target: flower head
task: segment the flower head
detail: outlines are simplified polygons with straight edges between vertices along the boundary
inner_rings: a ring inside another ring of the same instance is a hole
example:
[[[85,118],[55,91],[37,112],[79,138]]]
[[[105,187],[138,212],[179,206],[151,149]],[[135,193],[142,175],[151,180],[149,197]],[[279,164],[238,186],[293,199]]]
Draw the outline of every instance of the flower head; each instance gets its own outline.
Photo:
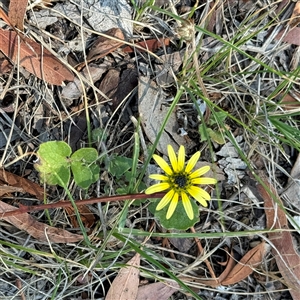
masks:
[[[203,189],[196,185],[207,184],[216,184],[217,180],[213,178],[200,177],[210,170],[210,166],[205,166],[194,171],[192,171],[196,164],[200,156],[200,152],[198,150],[185,165],[185,150],[184,146],[180,146],[178,153],[178,159],[172,146],[168,144],[168,154],[170,162],[170,166],[165,160],[159,156],[154,154],[153,158],[160,167],[165,173],[164,175],[160,174],[152,174],[149,176],[151,179],[160,180],[161,182],[146,189],[145,193],[150,194],[159,192],[169,190],[156,207],[156,210],[161,210],[170,203],[167,213],[166,218],[167,219],[171,218],[175,210],[179,200],[181,198],[183,206],[189,218],[191,221],[194,217],[192,206],[190,200],[189,195],[198,201],[203,206],[207,207],[207,203],[211,198],[209,194]]]

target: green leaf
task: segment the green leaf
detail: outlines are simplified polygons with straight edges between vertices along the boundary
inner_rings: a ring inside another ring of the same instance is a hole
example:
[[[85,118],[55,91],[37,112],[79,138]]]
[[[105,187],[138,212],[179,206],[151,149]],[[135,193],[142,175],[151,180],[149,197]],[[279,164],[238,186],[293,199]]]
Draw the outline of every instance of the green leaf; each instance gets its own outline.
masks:
[[[95,143],[101,141],[106,141],[106,140],[108,136],[106,131],[103,131],[105,130],[101,128],[97,128],[92,131],[92,142]]]
[[[214,112],[213,114],[213,118],[210,118],[209,120],[209,124],[211,125],[218,124],[222,125],[220,124],[224,123],[225,119],[228,117],[228,113],[223,111],[217,111],[219,112]]]
[[[64,186],[61,184],[67,185],[70,179],[70,162],[69,157],[72,153],[70,146],[66,143],[62,141],[50,141],[40,145],[39,150],[36,152],[40,160],[34,165],[35,169],[41,174],[39,174],[41,182],[51,185],[55,185]]]
[[[128,193],[128,191],[127,187],[121,187],[116,189],[116,194],[121,195],[129,194]]]
[[[192,200],[191,199],[191,204],[193,209],[194,215],[194,216],[193,220],[190,220],[187,215],[181,201],[179,201],[174,213],[171,218],[167,220],[166,217],[167,211],[169,206],[168,205],[161,210],[159,211],[155,211],[155,216],[159,219],[162,226],[167,229],[171,229],[186,230],[191,227],[194,226],[195,223],[199,222],[199,208],[197,204]],[[158,204],[161,199],[160,199],[156,202],[156,206]]]
[[[124,173],[130,169],[132,165],[132,159],[130,158],[125,157],[121,156],[116,156],[110,159],[109,166],[108,170],[111,175],[116,177],[118,179],[122,177]]]
[[[207,128],[207,132],[213,141],[221,145],[225,144],[225,140],[223,135],[222,135],[220,131],[216,131],[211,129],[212,128]]]
[[[98,157],[98,153],[96,149],[92,148],[82,148],[73,153],[71,157],[71,167],[75,182],[80,188],[87,189],[93,183],[97,181],[99,177],[100,168],[96,163]]]
[[[207,137],[206,139],[207,133],[206,135],[207,131],[207,127],[202,124],[200,125],[199,126],[200,142],[201,142],[207,141]]]
[[[161,199],[162,198],[149,198],[151,199],[146,199],[150,202],[148,206],[147,207],[150,212],[154,215],[156,214],[156,207]]]

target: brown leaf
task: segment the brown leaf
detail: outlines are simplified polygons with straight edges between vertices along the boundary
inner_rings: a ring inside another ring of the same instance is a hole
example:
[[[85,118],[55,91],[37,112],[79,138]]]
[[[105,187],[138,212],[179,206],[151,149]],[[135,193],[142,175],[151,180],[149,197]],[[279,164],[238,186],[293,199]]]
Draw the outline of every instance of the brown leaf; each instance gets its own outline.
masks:
[[[164,46],[169,46],[170,42],[170,38],[161,38],[157,39],[151,39],[139,42],[134,45],[136,45],[145,49],[146,50],[153,52],[159,48],[163,47]],[[134,48],[130,46],[126,46],[121,50],[124,52],[129,53],[134,52]],[[143,52],[145,50],[138,48],[138,52],[139,51]]]
[[[295,45],[300,46],[300,29],[299,27],[295,27],[288,31],[282,39],[282,41],[287,43]],[[284,28],[283,30],[279,32],[275,39],[280,40],[283,35],[286,31]]]
[[[0,53],[0,74],[5,74],[9,73],[12,69],[13,67],[12,65],[2,53]]]
[[[230,256],[228,252],[226,252],[227,254],[227,258],[226,267],[225,269],[218,278],[218,282],[220,283],[224,281],[228,276],[230,272],[231,272],[235,265],[235,261],[233,257],[234,254],[232,249],[230,254]],[[221,264],[220,262],[219,264]]]
[[[10,0],[8,14],[8,16],[10,20],[12,25],[16,27],[20,30],[22,31],[24,30],[23,25],[24,27],[24,21],[28,0]]]
[[[13,28],[14,28],[14,27],[9,18],[6,14],[4,10],[3,11],[2,7],[0,7],[0,18],[4,20],[3,21],[7,23],[7,24]]]
[[[155,67],[156,73],[156,80],[158,85],[167,85],[174,82],[175,76],[174,76],[178,71],[183,62],[185,53],[185,49],[184,51],[178,51],[174,52],[171,54],[166,54],[161,56],[155,61],[156,65]]]
[[[120,79],[120,71],[116,69],[110,69],[104,77],[99,86],[99,90],[109,98],[111,99],[115,94],[118,88]],[[102,97],[99,98],[102,99]]]
[[[14,174],[6,171],[2,169],[0,169],[0,180],[13,187],[15,187],[22,188],[24,193],[25,192],[35,196],[37,199],[42,200],[44,199],[44,190],[42,187],[35,183],[24,178]]]
[[[103,57],[114,51],[122,45],[123,45],[123,42],[119,40],[124,40],[124,36],[122,32],[119,28],[112,28],[102,34],[106,35],[107,36],[100,35],[94,42],[87,56],[87,61],[90,62]],[[86,64],[84,62],[77,67],[80,69]],[[114,40],[114,38],[118,39],[118,40]]]
[[[268,246],[265,242],[263,242],[258,245],[246,253],[242,258],[234,267],[227,276],[221,283],[223,285],[229,285],[234,284],[244,279],[253,272],[254,267],[260,265],[264,256],[269,247]]]
[[[122,72],[119,81],[116,92],[112,96],[112,109],[115,110],[119,105],[130,93],[138,84],[138,73],[136,67],[132,65],[128,64],[127,69]]]
[[[219,277],[215,279],[211,279],[193,278],[191,280],[191,277],[179,276],[178,278],[186,283],[187,285],[192,282],[200,283],[201,284],[215,288],[221,285],[221,282],[227,278],[228,274],[231,272],[235,265],[235,261],[233,257],[233,252],[232,250],[230,256],[228,252],[226,252],[227,254],[226,268],[225,269]],[[221,265],[223,265],[223,263],[218,263]]]
[[[86,228],[90,228],[94,225],[95,221],[95,217],[94,215],[87,206],[81,205],[83,206],[78,206],[77,208],[79,212],[81,219],[83,223]],[[74,208],[70,206],[71,207],[66,207],[65,209],[67,213],[71,223],[74,228],[78,228],[81,226],[79,226],[77,218],[74,211]]]
[[[0,186],[0,196],[2,196],[10,193],[17,192],[24,192],[24,190],[22,188],[9,186],[1,185]]]
[[[275,7],[275,12],[278,16],[284,12],[284,11],[290,3],[290,0],[281,0],[278,4],[276,8]]]
[[[89,84],[91,85],[97,81],[98,81],[111,65],[108,61],[99,65],[93,64],[92,63],[88,65],[88,68],[83,68],[81,72],[82,76],[83,76],[88,79],[90,79],[90,75],[92,82]],[[82,85],[80,79],[76,77],[73,82],[69,82],[67,85],[62,88],[61,96],[64,98],[69,99],[75,99],[79,98],[82,94],[83,90],[86,86],[83,84]]]
[[[29,72],[51,84],[56,85],[61,85],[64,80],[72,81],[74,80],[74,76],[71,71],[66,68],[59,60],[46,49],[36,42],[26,37],[22,37],[19,41],[18,36],[15,32],[11,31],[4,30],[0,28],[0,50],[11,60],[15,63],[19,63]],[[18,60],[18,54],[20,55]]]
[[[282,107],[287,110],[299,109],[300,105],[300,103],[294,96],[290,94],[286,94],[283,98],[281,102],[281,107]],[[300,94],[296,92],[294,92],[295,96],[300,97]]]
[[[194,245],[194,241],[192,239],[188,238],[183,238],[171,237],[173,238],[168,238],[169,242],[175,247],[182,253],[188,253],[189,249]],[[172,230],[172,233],[175,233],[174,235],[175,237],[177,232],[180,232],[176,230]]]
[[[69,144],[72,150],[74,153],[77,149],[81,148],[81,142],[84,137],[86,133],[87,123],[87,117],[85,113],[82,109],[84,107],[83,103],[81,103],[77,106],[72,108],[72,112],[76,111],[77,107],[81,109],[81,111],[77,116],[73,118],[73,126],[71,127],[70,134]]]
[[[18,229],[26,231],[28,234],[41,241],[45,242],[49,241],[55,243],[68,243],[81,241],[83,238],[83,236],[71,233],[63,229],[59,228],[55,228],[47,225],[36,220],[30,215],[28,213],[20,214],[16,216],[5,217],[1,218],[1,213],[15,209],[17,208],[1,201],[0,202],[0,218],[8,222],[18,228]]]
[[[300,1],[296,1],[298,2],[296,3],[291,17],[289,22],[288,23],[290,27],[291,28],[296,27],[300,22]]]
[[[163,300],[167,300],[171,297],[173,293],[178,291],[180,288],[179,284],[177,282],[173,282],[169,281],[171,282],[158,282],[141,286],[138,289],[138,293],[136,299],[137,300],[158,300],[156,299]]]
[[[292,236],[288,229],[288,223],[285,211],[282,206],[282,202],[275,189],[268,181],[266,176],[262,171],[258,174],[267,188],[267,189],[261,184],[257,184],[257,189],[264,201],[267,223],[267,229],[280,229],[280,232],[269,233],[269,238],[275,248],[271,249],[276,260],[277,265],[281,274],[284,278],[288,287],[290,288],[290,292],[294,300],[300,299],[300,258],[294,246]],[[271,194],[267,191],[270,190]]]
[[[129,266],[122,268],[110,287],[105,300],[114,300],[118,299],[127,300],[131,300],[136,299],[137,293],[138,293],[139,277],[140,256],[138,253],[126,264]]]

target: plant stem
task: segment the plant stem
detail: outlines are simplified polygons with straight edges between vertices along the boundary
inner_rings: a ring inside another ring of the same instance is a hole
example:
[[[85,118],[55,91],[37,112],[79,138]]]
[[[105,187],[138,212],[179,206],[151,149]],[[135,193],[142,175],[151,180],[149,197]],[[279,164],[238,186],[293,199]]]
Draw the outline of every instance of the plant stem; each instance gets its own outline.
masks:
[[[123,195],[110,196],[106,196],[98,198],[94,198],[74,201],[77,206],[97,203],[102,202],[106,202],[121,201],[138,199],[157,198],[162,198],[166,193],[161,192],[149,195],[143,193]],[[0,219],[3,218],[20,214],[34,211],[38,211],[47,209],[60,208],[69,207],[73,205],[70,201],[61,200],[60,201],[53,203],[37,205],[30,206],[20,205],[21,208],[1,213],[0,214]]]

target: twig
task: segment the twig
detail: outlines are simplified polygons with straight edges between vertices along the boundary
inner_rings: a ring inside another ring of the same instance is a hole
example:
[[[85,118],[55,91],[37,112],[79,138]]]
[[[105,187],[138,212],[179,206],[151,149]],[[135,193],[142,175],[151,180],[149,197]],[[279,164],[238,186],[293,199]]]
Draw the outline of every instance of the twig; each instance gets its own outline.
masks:
[[[217,278],[211,266],[210,262],[206,259],[204,261],[210,273],[212,278],[217,281]],[[195,237],[194,239],[198,248],[199,252],[199,255],[203,255],[204,254],[204,250],[199,239]],[[196,233],[195,229],[193,228],[195,227],[191,227],[190,230],[192,233]]]

